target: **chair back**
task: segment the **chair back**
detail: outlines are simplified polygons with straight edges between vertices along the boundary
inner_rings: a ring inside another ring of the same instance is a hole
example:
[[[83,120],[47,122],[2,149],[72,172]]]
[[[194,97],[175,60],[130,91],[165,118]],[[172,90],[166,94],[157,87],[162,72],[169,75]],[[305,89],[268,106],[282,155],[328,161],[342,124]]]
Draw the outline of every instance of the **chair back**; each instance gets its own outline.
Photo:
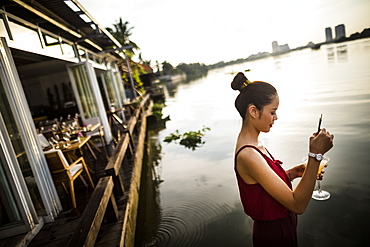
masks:
[[[64,155],[61,150],[55,149],[53,150],[45,151],[44,154],[48,164],[49,168],[50,171],[53,178],[54,182],[59,182],[69,180],[71,179],[70,171],[69,173],[68,169],[69,164],[67,161]]]
[[[100,124],[100,118],[98,117],[93,117],[89,119],[85,119],[84,124],[85,125],[87,126],[90,125]],[[93,136],[98,135],[96,136],[100,135],[99,133],[99,129],[96,129],[96,130],[86,133],[87,136]]]
[[[39,133],[38,135],[38,139],[42,147],[42,148],[46,148],[50,146],[51,146],[51,145],[43,134]]]

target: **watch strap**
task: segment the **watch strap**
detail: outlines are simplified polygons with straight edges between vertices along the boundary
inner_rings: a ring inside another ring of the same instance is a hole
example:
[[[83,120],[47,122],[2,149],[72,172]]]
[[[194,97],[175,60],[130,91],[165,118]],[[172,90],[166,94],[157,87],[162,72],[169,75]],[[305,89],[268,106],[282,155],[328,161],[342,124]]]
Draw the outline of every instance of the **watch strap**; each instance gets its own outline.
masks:
[[[309,152],[308,155],[309,157],[313,157],[314,158],[318,161],[324,160],[322,159],[324,158],[322,154],[319,153],[317,154]]]

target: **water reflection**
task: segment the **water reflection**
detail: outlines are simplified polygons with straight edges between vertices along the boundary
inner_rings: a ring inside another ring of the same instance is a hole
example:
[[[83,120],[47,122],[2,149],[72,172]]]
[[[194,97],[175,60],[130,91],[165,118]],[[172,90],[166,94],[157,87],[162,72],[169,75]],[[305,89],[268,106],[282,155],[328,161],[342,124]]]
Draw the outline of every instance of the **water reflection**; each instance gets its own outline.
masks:
[[[163,182],[160,175],[161,171],[160,161],[162,158],[162,148],[157,138],[155,137],[157,133],[156,131],[149,131],[148,135],[149,139],[150,153],[145,153],[143,170],[142,171],[141,191],[139,199],[140,204],[138,210],[137,227],[135,239],[136,246],[159,246],[158,244],[162,242],[161,237],[158,233],[158,227],[160,223],[161,215],[159,189],[159,184]]]
[[[347,44],[342,44],[344,45],[338,45],[334,47],[327,47],[327,56],[329,64],[331,64],[335,62],[335,61],[340,62],[347,62],[348,57]]]
[[[168,81],[165,83],[167,90],[167,91],[170,97],[174,97],[177,90],[177,87],[178,83],[173,83],[172,81]]]
[[[252,79],[259,79],[275,83],[282,101],[279,107],[279,120],[269,134],[261,136],[261,140],[276,157],[284,161],[284,168],[288,169],[299,162],[307,152],[307,138],[316,128],[318,115],[324,113],[323,125],[335,134],[335,147],[330,153],[331,160],[324,177],[323,186],[333,195],[325,203],[312,200],[305,214],[299,216],[298,239],[300,247],[323,246],[369,246],[368,230],[370,197],[369,175],[370,171],[370,158],[368,154],[370,134],[370,69],[368,65],[370,58],[369,40],[326,45],[317,51],[305,50],[292,52],[290,57],[268,58],[212,71],[206,78],[187,83],[178,83],[176,95],[168,98],[163,113],[172,116],[165,129],[160,131],[155,142],[158,157],[153,159],[159,161],[144,175],[149,184],[146,198],[140,201],[138,231],[143,230],[137,238],[136,246],[251,246],[252,222],[243,212],[233,171],[233,155],[236,137],[240,129],[241,120],[233,105],[237,93],[231,90],[229,84],[233,76],[226,71],[242,71],[246,68],[253,68],[247,75]],[[182,133],[192,129],[196,129],[204,125],[212,128],[205,136],[206,145],[194,151],[186,149],[181,146],[164,143],[164,138],[177,129]],[[142,186],[140,190],[144,193],[146,186]],[[279,61],[277,69],[275,61]]]
[[[335,61],[335,48],[333,47],[328,47],[327,50],[327,54],[328,62],[330,63],[334,63]]]
[[[136,232],[135,241],[135,246],[174,246],[178,247],[197,246],[243,246],[245,242],[251,241],[251,235],[247,233],[251,231],[252,225],[251,221],[244,217],[243,211],[239,202],[230,203],[233,193],[230,193],[229,188],[219,184],[214,184],[206,174],[198,178],[190,178],[189,181],[193,180],[192,186],[171,185],[174,190],[166,191],[165,195],[162,194],[164,183],[171,183],[171,181],[163,181],[162,175],[163,171],[161,166],[163,157],[163,153],[161,144],[155,131],[150,131],[150,136],[149,143],[151,152],[146,161],[147,166],[143,167],[141,190]],[[181,169],[181,163],[173,161],[172,165]],[[232,234],[238,234],[231,240],[227,238]],[[176,187],[181,187],[180,192],[176,191]],[[217,190],[217,194],[213,193]],[[249,229],[246,233],[245,229]]]
[[[341,45],[336,47],[337,51],[337,58],[338,62],[347,62],[347,45]]]
[[[310,217],[299,217],[300,224],[307,226],[306,227],[306,234],[302,234],[300,237],[300,242],[305,244],[303,246],[316,246],[315,243],[320,243],[320,246],[365,246],[364,236],[368,236],[368,224],[369,220],[368,213],[368,205],[370,205],[369,188],[364,188],[360,185],[352,184],[342,184],[344,185],[328,186],[327,187],[332,196],[331,203],[324,203],[316,201],[311,201],[309,208],[310,212]],[[341,205],[336,207],[332,205]]]
[[[165,87],[166,85],[167,92],[170,97],[174,97],[177,91],[177,87],[182,83],[187,82],[186,76],[180,75],[174,76],[168,76],[166,80],[164,81]]]

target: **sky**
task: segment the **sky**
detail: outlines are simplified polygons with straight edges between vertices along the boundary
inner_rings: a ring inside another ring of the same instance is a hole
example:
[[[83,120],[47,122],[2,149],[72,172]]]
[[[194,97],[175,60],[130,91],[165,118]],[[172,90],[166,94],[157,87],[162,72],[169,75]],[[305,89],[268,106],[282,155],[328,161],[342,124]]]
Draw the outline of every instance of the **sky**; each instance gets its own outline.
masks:
[[[290,48],[306,45],[310,41],[317,43],[325,41],[325,27],[331,27],[334,36],[336,26],[344,23],[347,36],[356,32],[361,32],[366,28],[370,28],[370,0],[233,0],[222,1],[218,0],[136,0],[132,1],[120,0],[77,0],[102,27],[112,27],[121,17],[123,22],[128,21],[128,26],[133,27],[131,38],[140,48],[143,60],[150,60],[153,67],[157,60],[161,64],[164,60],[176,66],[180,63],[203,63],[207,65],[216,63],[220,61],[229,61],[247,57],[258,52],[272,52],[272,42],[277,41],[279,45],[288,44]]]

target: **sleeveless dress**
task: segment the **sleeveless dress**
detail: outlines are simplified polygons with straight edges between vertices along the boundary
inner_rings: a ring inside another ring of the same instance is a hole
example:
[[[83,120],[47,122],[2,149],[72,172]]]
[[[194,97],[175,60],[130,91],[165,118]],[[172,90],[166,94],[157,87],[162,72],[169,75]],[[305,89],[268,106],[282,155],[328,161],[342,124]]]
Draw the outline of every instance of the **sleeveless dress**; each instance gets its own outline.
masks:
[[[284,170],[281,166],[282,162],[274,159],[272,155],[266,150],[271,157],[269,157],[260,151],[257,147],[250,145],[245,145],[240,148],[235,155],[234,167],[239,189],[240,197],[245,213],[251,217],[254,221],[253,230],[253,244],[255,247],[260,246],[297,246],[297,235],[296,231],[297,225],[297,216],[282,205],[264,190],[264,188],[259,184],[246,184],[239,174],[236,167],[237,159],[238,154],[245,148],[252,148],[259,152],[273,171],[292,189],[292,185]]]

